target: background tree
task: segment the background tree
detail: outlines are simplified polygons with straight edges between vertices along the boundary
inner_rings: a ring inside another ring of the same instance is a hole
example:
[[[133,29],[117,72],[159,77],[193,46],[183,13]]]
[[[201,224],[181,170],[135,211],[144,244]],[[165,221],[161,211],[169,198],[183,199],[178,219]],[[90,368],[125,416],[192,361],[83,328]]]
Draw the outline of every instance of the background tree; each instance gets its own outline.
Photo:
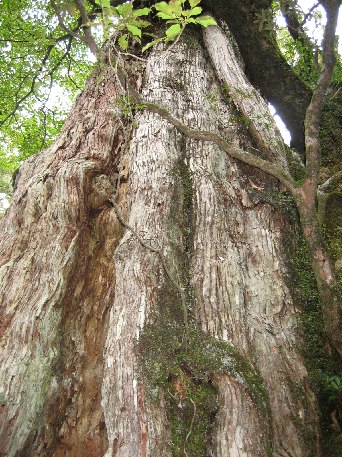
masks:
[[[336,455],[340,450],[341,379],[339,375],[342,346],[339,281],[334,267],[340,268],[340,161],[335,139],[340,137],[340,62],[335,66],[335,32],[340,1],[319,2],[328,16],[321,48],[305,32],[305,23],[316,7],[305,16],[295,2],[207,1],[135,2],[77,1],[43,3],[33,11],[29,2],[3,3],[5,94],[2,111],[3,139],[2,162],[6,173],[26,156],[47,144],[60,122],[61,113],[48,109],[48,92],[55,81],[71,91],[82,84],[87,47],[99,60],[54,145],[24,162],[16,176],[13,204],[2,221],[3,236],[1,269],[2,291],[1,452],[5,455],[142,455],[261,455]],[[292,149],[286,148],[262,97],[247,79],[246,74],[282,117],[292,134]],[[278,9],[283,13],[289,31],[277,35],[273,19]],[[41,99],[41,115],[36,114],[33,98]],[[35,56],[27,58],[34,36]],[[203,6],[219,23],[202,14]],[[93,32],[98,23],[103,26],[103,34]],[[288,57],[292,55],[292,68],[283,58]]]

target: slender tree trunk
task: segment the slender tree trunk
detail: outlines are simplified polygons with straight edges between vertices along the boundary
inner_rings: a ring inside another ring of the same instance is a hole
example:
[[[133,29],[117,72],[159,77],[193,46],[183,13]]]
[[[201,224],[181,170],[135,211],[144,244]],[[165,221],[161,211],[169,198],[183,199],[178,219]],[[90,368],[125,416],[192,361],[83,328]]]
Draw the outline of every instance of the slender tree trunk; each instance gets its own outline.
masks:
[[[277,190],[278,181],[225,155],[215,144],[187,138],[157,114],[141,110],[125,118],[119,110],[125,103],[113,69],[105,66],[94,73],[52,149],[29,159],[22,167],[12,207],[1,222],[3,236],[0,271],[2,294],[1,319],[2,342],[0,379],[1,399],[0,455],[5,456],[102,456],[111,457],[184,456],[247,457],[320,455],[316,401],[308,381],[308,375],[299,352],[298,311],[290,289],[285,244],[293,229],[287,217],[263,200],[252,200],[251,193]],[[170,51],[154,50],[145,65],[131,61],[130,74],[144,74],[142,82],[135,76],[136,87],[148,101],[161,104],[190,127],[218,132],[233,144],[248,149],[255,147],[245,123],[236,122],[239,112],[222,94],[222,83],[215,72],[214,49],[207,51],[200,36],[186,34]],[[227,72],[242,68],[229,39],[224,40],[234,65],[223,69]]]
[[[341,308],[341,295],[332,266],[332,262],[329,254],[326,248],[322,234],[320,221],[316,209],[315,192],[305,187],[299,191],[296,197],[303,233],[309,249],[312,266],[316,281],[320,299],[326,332],[332,346],[342,359]]]

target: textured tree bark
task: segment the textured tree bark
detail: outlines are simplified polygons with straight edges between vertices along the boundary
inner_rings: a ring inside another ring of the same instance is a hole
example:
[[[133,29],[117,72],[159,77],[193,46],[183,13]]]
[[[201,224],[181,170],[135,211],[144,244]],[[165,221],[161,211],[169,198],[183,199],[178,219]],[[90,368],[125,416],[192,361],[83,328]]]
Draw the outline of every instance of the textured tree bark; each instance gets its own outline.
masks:
[[[120,113],[125,101],[113,68],[105,67],[95,72],[52,149],[28,160],[21,170],[13,205],[1,222],[3,241],[1,245],[1,413],[0,456],[75,456],[138,457],[157,456],[274,457],[320,455],[316,403],[299,350],[298,313],[290,288],[285,233],[294,234],[289,219],[261,196],[279,189],[276,180],[229,157],[216,145],[187,138],[157,114],[147,111]],[[136,78],[136,89],[141,89],[144,99],[163,105],[190,127],[217,132],[232,144],[256,153],[250,130],[239,118],[239,102],[226,97],[221,87],[226,81],[258,97],[246,79],[241,79],[243,69],[230,40],[223,33],[209,28],[204,38],[187,34],[169,51],[159,48],[151,53],[145,67],[132,62],[129,72],[143,72],[143,79]],[[262,144],[271,130],[275,140],[272,152],[279,163],[285,162],[274,125],[266,127],[272,121],[260,98],[246,108]],[[228,60],[223,68],[218,66],[223,51]],[[267,158],[268,149],[259,153]],[[256,106],[260,117],[253,116]]]

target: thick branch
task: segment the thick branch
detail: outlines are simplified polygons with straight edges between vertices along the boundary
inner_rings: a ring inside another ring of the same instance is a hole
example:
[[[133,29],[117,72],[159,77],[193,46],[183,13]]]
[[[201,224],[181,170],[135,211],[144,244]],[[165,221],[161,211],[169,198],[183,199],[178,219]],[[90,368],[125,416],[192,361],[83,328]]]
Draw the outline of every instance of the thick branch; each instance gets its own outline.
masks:
[[[280,3],[280,7],[282,14],[285,19],[287,26],[289,32],[292,38],[301,42],[302,44],[310,46],[312,48],[313,44],[310,39],[305,32],[303,28],[303,24],[305,23],[305,20],[302,22],[299,21],[298,16],[296,10],[292,1],[286,0],[282,0],[278,3]],[[316,7],[317,9],[318,3],[310,9],[308,14],[309,16]]]
[[[219,18],[227,23],[238,44],[239,49],[246,64],[246,72],[250,81],[261,90],[262,95],[273,105],[291,133],[291,145],[299,150],[304,152],[304,123],[305,113],[311,98],[311,90],[293,73],[293,69],[285,60],[281,53],[275,40],[269,34],[258,30],[258,26],[255,22],[250,0],[203,0],[203,4]],[[267,3],[271,8],[271,1],[263,1],[263,9]],[[256,1],[252,7],[256,8]]]

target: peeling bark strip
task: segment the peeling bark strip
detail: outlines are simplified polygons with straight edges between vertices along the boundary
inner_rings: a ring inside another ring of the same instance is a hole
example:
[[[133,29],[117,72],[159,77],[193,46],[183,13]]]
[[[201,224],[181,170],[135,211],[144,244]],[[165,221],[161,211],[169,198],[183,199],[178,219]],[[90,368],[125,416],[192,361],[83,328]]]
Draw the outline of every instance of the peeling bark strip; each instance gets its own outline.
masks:
[[[297,311],[285,281],[288,275],[282,237],[288,228],[288,219],[266,203],[253,204],[248,191],[273,189],[278,183],[270,176],[230,157],[215,143],[187,137],[156,112],[145,110],[136,114],[134,130],[117,117],[115,101],[121,94],[112,71],[106,67],[95,75],[78,101],[55,146],[26,162],[21,171],[13,206],[1,222],[5,236],[1,247],[2,333],[5,349],[1,354],[1,455],[13,457],[79,457],[154,457],[159,456],[274,457],[320,455],[315,443],[304,438],[306,429],[317,435],[317,413],[298,345],[296,327]],[[240,86],[242,72],[236,80],[229,72],[240,67],[232,48],[228,48],[229,65],[216,74],[222,48],[214,46],[210,51],[211,61],[199,40],[185,33],[168,54],[154,49],[146,65],[142,97],[155,106],[163,105],[189,129],[201,129],[223,139],[238,151],[252,148],[254,143],[245,125],[232,122],[237,113],[235,105],[227,103],[221,92],[222,80]],[[190,326],[185,325],[182,294],[175,284],[182,285]],[[149,347],[142,348],[149,328],[156,330]],[[275,148],[272,152],[282,161],[282,151]],[[153,372],[146,376],[146,360]]]

